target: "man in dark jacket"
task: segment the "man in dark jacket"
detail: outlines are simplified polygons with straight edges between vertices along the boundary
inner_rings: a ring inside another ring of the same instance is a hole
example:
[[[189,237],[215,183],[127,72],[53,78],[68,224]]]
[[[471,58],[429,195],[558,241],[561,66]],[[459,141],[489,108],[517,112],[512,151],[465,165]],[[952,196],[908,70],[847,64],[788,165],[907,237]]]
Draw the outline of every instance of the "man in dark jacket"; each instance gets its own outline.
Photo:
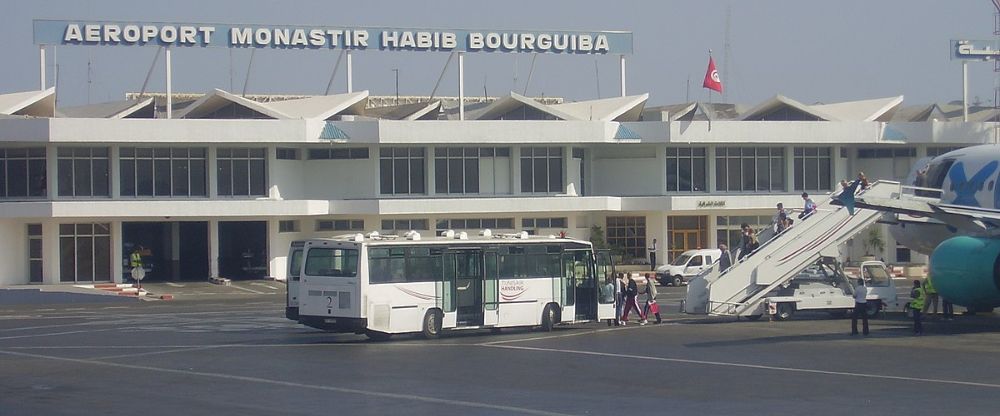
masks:
[[[625,296],[624,311],[621,320],[622,324],[627,324],[629,314],[632,309],[635,309],[636,313],[640,316],[640,322],[643,323],[646,321],[643,311],[639,306],[637,301],[638,291],[637,283],[635,281],[631,273],[627,273],[627,285],[625,291]],[[647,284],[651,284],[648,281]]]
[[[732,266],[732,258],[730,253],[726,244],[721,241],[717,247],[721,250],[721,254],[719,262],[719,268],[720,272],[724,272]]]

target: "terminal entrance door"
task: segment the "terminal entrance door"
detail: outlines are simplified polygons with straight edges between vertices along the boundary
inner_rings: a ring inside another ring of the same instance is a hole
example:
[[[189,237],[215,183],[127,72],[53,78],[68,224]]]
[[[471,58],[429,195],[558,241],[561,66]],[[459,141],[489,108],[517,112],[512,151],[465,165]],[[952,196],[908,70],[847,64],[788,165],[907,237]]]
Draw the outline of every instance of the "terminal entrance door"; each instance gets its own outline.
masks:
[[[143,281],[205,280],[209,275],[208,223],[198,221],[186,222],[122,222],[122,261],[125,277],[129,277],[131,267],[129,266],[130,255],[138,249],[146,273]]]
[[[708,237],[707,216],[667,216],[668,256],[668,262],[670,262],[685,251],[698,249],[711,248],[715,246],[708,241]]]
[[[219,231],[219,277],[242,279],[260,278],[268,275],[268,269],[269,257],[267,247],[267,221],[223,221],[218,223]]]

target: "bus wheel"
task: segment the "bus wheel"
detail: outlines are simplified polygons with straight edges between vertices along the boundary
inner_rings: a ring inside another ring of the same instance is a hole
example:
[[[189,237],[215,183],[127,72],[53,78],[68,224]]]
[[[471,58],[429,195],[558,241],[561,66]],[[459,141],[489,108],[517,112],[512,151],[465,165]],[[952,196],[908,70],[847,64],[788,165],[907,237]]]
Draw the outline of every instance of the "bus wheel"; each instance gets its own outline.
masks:
[[[755,321],[759,320],[762,316],[762,314],[757,314],[753,315],[749,315],[744,317],[749,321]]]
[[[378,331],[370,330],[366,330],[365,335],[370,339],[377,342],[382,342],[387,341],[391,338],[392,334],[387,333]]]
[[[442,323],[440,315],[436,309],[432,309],[427,311],[423,320],[423,325],[422,334],[425,339],[434,339],[440,337]]]
[[[543,310],[543,313],[541,325],[541,330],[547,332],[552,331],[556,322],[556,314],[555,307],[551,304],[547,304]]]
[[[794,308],[793,304],[789,303],[779,303],[777,307],[777,312],[775,315],[775,319],[782,321],[790,319],[794,312]]]

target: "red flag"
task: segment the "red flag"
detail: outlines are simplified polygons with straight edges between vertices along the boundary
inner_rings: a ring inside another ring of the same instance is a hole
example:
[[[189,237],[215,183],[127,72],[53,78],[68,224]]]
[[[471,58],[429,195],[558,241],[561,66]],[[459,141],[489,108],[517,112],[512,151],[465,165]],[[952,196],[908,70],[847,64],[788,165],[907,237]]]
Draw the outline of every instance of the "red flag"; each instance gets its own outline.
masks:
[[[723,88],[719,74],[714,63],[714,59],[710,55],[710,58],[706,74],[704,79],[703,86],[705,88],[711,89],[716,91],[722,94]]]

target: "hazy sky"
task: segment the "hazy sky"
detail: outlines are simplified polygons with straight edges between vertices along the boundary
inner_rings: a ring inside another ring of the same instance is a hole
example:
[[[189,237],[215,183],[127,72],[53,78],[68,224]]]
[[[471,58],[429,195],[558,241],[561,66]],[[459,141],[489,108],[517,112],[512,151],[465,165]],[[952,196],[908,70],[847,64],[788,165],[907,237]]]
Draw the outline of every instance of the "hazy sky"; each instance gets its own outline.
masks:
[[[636,51],[627,58],[627,93],[649,92],[651,105],[709,99],[701,85],[709,49],[713,49],[730,102],[754,104],[780,93],[805,103],[833,102],[903,95],[908,105],[961,99],[961,63],[949,59],[949,39],[992,39],[995,8],[989,0],[820,0],[548,1],[435,1],[357,0],[353,1],[203,0],[4,0],[0,17],[0,93],[38,89],[38,49],[32,42],[32,19],[156,21],[290,25],[552,30],[633,30]],[[157,49],[153,47],[63,47],[58,48],[60,106],[119,100],[126,91],[139,91]],[[618,95],[618,57],[539,55],[526,94],[564,97],[579,100]],[[323,94],[339,50],[299,51],[257,50],[247,85],[247,93]],[[373,95],[393,95],[395,90],[393,67],[399,69],[400,95],[429,95],[449,54],[440,52],[388,52],[372,50],[354,54],[354,90],[369,89]],[[220,48],[176,49],[173,54],[173,89],[177,92],[205,92],[215,87],[240,93],[246,78],[250,51]],[[470,53],[466,55],[466,95],[503,95],[512,89],[522,93],[531,58],[528,54]],[[992,103],[996,75],[991,62],[970,64],[970,96]],[[437,95],[457,95],[457,73],[453,62]],[[162,56],[150,80],[150,91],[165,90]],[[729,13],[730,59],[724,59],[727,9]],[[342,67],[333,90],[346,91]]]

